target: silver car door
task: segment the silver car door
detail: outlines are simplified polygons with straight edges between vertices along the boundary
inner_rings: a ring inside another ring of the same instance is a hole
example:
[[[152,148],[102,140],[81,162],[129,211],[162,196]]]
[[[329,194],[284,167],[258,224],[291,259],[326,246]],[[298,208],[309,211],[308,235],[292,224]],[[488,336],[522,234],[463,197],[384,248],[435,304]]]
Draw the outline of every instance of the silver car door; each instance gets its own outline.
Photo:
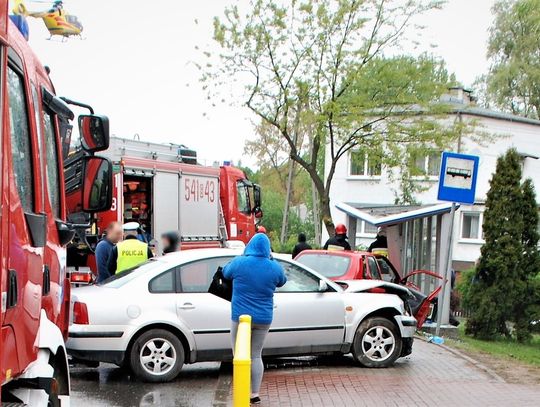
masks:
[[[343,344],[345,329],[345,308],[341,293],[335,291],[329,286],[325,292],[320,292],[320,279],[307,270],[296,265],[285,261],[280,261],[288,278],[286,285],[278,289],[274,296],[274,319],[265,346],[265,354],[304,354],[339,350]]]
[[[179,283],[177,299],[177,316],[191,331],[195,339],[198,360],[211,359],[217,360],[232,355],[230,334],[231,320],[230,302],[208,293],[209,286],[218,267],[223,266],[230,261],[231,257],[221,257],[194,261],[180,266],[178,271],[179,275]]]

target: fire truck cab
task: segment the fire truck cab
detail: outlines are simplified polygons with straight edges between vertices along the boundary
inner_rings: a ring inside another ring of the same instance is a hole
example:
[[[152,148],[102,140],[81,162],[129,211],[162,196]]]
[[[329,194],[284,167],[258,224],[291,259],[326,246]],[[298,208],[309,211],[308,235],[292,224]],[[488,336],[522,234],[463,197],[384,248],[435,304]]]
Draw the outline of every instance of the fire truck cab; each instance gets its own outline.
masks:
[[[38,60],[17,28],[8,18],[8,1],[0,0],[0,169],[1,204],[0,225],[0,291],[1,301],[0,370],[1,404],[39,406],[48,405],[57,406],[69,403],[69,372],[64,342],[67,337],[69,321],[70,284],[66,277],[66,246],[75,235],[74,226],[66,221],[67,206],[63,170],[63,145],[69,142],[74,114],[65,102],[56,96],[46,68]],[[85,211],[96,212],[107,208],[107,192],[111,186],[111,166],[109,160],[90,154],[107,147],[108,139],[106,118],[93,115],[82,115],[79,119],[82,137],[87,139],[86,145],[93,145],[80,158],[81,189],[79,206]]]

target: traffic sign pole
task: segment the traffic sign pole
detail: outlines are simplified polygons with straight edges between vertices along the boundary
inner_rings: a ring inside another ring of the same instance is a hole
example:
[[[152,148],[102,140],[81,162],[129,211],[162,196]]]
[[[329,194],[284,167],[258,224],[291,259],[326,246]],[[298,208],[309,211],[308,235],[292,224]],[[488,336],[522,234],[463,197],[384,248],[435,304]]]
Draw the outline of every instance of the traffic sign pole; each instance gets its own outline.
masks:
[[[445,306],[445,302],[447,299],[447,295],[450,299],[451,290],[451,286],[448,284],[451,280],[452,265],[451,261],[452,255],[453,237],[454,221],[456,209],[456,203],[452,202],[450,214],[450,219],[449,232],[447,256],[445,260],[445,275],[443,281],[443,289],[440,297],[438,302],[437,311],[437,321],[435,335],[440,337],[440,330],[442,322],[443,315],[447,310]],[[450,311],[448,306],[448,308],[448,314]]]
[[[441,169],[439,178],[438,195],[439,200],[452,202],[450,214],[449,235],[447,241],[448,249],[442,272],[444,272],[443,284],[443,288],[439,298],[437,310],[437,321],[435,335],[440,336],[440,330],[444,315],[446,320],[450,313],[450,307],[445,305],[450,303],[452,266],[452,257],[453,235],[456,209],[458,203],[463,203],[473,205],[475,201],[475,197],[476,185],[480,160],[478,156],[469,155],[449,152],[443,152],[441,159]]]

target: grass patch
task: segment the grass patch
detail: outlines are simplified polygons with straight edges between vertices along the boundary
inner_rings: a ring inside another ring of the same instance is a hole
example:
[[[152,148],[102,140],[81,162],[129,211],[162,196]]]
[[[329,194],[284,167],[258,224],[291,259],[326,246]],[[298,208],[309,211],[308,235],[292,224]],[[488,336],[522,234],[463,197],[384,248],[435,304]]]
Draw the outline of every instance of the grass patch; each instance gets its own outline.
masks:
[[[511,339],[502,338],[492,341],[479,340],[465,335],[464,330],[465,323],[461,323],[458,329],[459,333],[459,340],[454,340],[448,339],[447,343],[452,346],[465,350],[478,351],[504,358],[512,359],[532,365],[540,367],[540,335],[534,335],[531,343],[521,344]]]

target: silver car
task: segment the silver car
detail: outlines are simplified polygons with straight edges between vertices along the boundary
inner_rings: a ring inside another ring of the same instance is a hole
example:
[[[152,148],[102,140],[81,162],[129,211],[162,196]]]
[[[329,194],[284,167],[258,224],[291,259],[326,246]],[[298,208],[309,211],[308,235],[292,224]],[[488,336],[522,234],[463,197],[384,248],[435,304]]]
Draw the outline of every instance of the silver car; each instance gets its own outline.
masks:
[[[175,378],[184,364],[202,361],[223,361],[232,359],[230,331],[230,303],[206,291],[217,268],[226,264],[242,252],[228,249],[202,249],[179,252],[152,259],[138,267],[114,276],[102,284],[72,289],[73,315],[67,345],[68,351],[75,360],[89,362],[108,362],[129,366],[138,377],[145,381],[164,382]],[[371,280],[335,283],[285,256],[275,255],[276,260],[284,267],[288,281],[274,296],[274,320],[265,344],[264,356],[282,356],[351,353],[360,364],[370,367],[387,367],[398,358],[411,352],[416,320],[408,312],[406,304],[407,288],[386,282]],[[388,293],[373,292],[382,287]]]

